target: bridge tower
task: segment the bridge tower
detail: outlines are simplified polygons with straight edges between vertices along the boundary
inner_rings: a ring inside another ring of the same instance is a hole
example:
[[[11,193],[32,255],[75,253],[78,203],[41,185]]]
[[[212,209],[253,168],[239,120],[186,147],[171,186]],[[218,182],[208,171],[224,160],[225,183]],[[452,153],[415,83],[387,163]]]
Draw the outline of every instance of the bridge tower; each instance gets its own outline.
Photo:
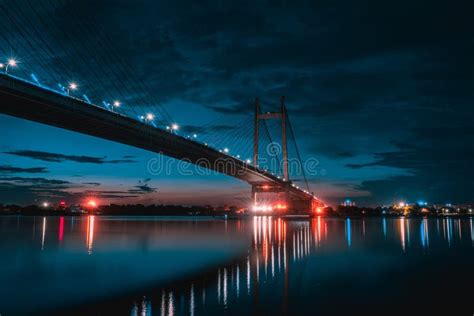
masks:
[[[288,161],[287,134],[286,128],[287,116],[285,101],[285,97],[281,95],[280,102],[280,112],[272,112],[262,113],[260,107],[260,103],[258,98],[256,98],[255,103],[254,130],[254,137],[253,160],[254,166],[258,169],[259,153],[259,122],[262,120],[275,119],[279,119],[281,123],[281,135],[282,139],[281,146],[282,159],[283,179],[285,183],[284,187],[270,187],[266,184],[252,184],[252,200],[255,205],[257,204],[257,192],[276,192],[281,194],[286,205],[289,206],[289,186],[292,184],[289,178]]]

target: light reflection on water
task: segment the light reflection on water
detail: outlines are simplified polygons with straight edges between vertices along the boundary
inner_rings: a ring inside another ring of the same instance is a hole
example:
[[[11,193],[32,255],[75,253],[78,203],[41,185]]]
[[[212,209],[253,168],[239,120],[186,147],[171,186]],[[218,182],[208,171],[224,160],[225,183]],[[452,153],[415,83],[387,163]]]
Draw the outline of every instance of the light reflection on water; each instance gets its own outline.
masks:
[[[300,270],[311,261],[330,260],[331,256],[342,256],[348,259],[361,253],[373,251],[387,253],[393,262],[387,264],[397,266],[405,257],[416,261],[419,256],[429,257],[430,250],[438,256],[455,247],[458,255],[472,264],[472,248],[474,244],[473,219],[442,218],[434,219],[422,218],[418,219],[404,218],[328,219],[320,217],[303,221],[287,221],[279,218],[263,217],[255,217],[250,222],[244,221],[238,225],[251,227],[252,242],[249,246],[249,256],[231,265],[217,268],[214,276],[193,280],[191,284],[191,295],[187,296],[181,288],[169,288],[167,293],[176,295],[182,302],[172,310],[166,309],[161,311],[160,315],[172,315],[219,314],[224,311],[233,314],[251,313],[280,314],[301,314],[310,313],[312,304],[315,297],[306,293],[294,293],[295,289],[291,283],[299,282],[299,286],[303,288],[310,282],[301,279]],[[309,272],[309,278],[324,271],[315,270]],[[161,296],[162,306],[167,306],[167,296]],[[295,310],[289,306],[291,299],[299,306]],[[195,303],[194,295],[203,297],[202,301]],[[471,284],[473,280],[471,273],[466,283]],[[353,275],[348,277],[358,277],[356,267]],[[446,287],[440,286],[439,292],[446,291]],[[439,234],[436,229],[439,226],[444,229]],[[450,252],[450,260],[455,260],[455,256]],[[148,302],[152,302],[154,298],[143,298]],[[334,305],[329,310],[338,311]],[[243,290],[240,286],[242,282],[246,285]],[[196,282],[201,282],[201,286],[196,287]],[[406,274],[417,273],[408,270]],[[454,285],[460,280],[452,280]],[[329,279],[335,276],[330,274]],[[333,274],[337,275],[337,269]]]
[[[22,293],[21,297],[12,297],[12,290],[0,289],[0,297],[11,300],[10,308],[18,307],[15,314],[30,313],[27,306],[19,306],[23,300],[38,301],[42,311],[69,313],[76,311],[80,314],[174,315],[231,314],[278,314],[307,313],[315,303],[323,311],[356,307],[364,301],[360,298],[369,297],[377,303],[390,303],[393,297],[403,300],[409,298],[413,290],[417,296],[443,292],[449,296],[443,287],[461,288],[474,282],[471,269],[462,269],[473,265],[474,218],[442,218],[316,218],[305,220],[290,220],[268,217],[255,217],[244,220],[184,220],[156,218],[111,218],[90,216],[80,218],[68,217],[0,218],[1,251],[4,256],[0,278],[1,283],[18,284],[15,292]],[[425,274],[431,272],[448,271],[462,274],[444,278],[438,274],[436,283]],[[195,266],[207,271],[200,273],[187,273]],[[103,293],[113,293],[112,297],[100,302]],[[55,299],[48,302],[46,294],[55,293]],[[406,289],[405,283],[419,280]],[[344,304],[338,304],[338,297],[344,299]],[[49,280],[39,285],[38,280]],[[458,270],[449,269],[455,264]]]

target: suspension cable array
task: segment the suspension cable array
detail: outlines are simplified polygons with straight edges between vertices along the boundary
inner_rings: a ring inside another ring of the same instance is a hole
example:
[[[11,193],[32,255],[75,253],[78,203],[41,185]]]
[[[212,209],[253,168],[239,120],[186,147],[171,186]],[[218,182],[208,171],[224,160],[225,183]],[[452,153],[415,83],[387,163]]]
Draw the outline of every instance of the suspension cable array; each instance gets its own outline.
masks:
[[[0,72],[13,77],[12,68],[18,63],[21,67],[15,68],[14,76],[46,89],[134,118],[139,122],[149,124],[151,128],[163,128],[174,134],[180,128],[167,109],[157,97],[156,88],[160,84],[146,82],[137,73],[125,56],[127,52],[121,53],[117,45],[93,15],[80,13],[72,0],[19,0],[0,3],[0,41],[5,44],[0,46]],[[182,133],[189,133],[188,137],[250,164],[253,158],[252,147],[253,134],[255,127],[252,120],[245,116],[240,120],[236,120],[234,115],[226,115],[201,126],[182,126]],[[262,120],[257,122],[262,131],[258,144],[259,160],[259,169],[267,171],[281,178],[284,174],[283,165],[278,153],[283,140],[275,136],[274,129],[279,128],[278,122]],[[296,156],[300,164],[304,182],[310,192],[307,176],[301,163],[302,159],[290,119],[285,112],[285,121]],[[15,52],[22,56],[19,60],[15,58]]]

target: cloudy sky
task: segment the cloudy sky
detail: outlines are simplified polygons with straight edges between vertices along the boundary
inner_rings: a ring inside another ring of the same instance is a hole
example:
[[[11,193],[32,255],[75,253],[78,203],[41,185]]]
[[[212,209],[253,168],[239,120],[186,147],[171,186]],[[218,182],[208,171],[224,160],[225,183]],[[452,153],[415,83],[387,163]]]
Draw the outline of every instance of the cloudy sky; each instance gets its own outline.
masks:
[[[183,135],[196,133],[199,139],[228,147],[233,154],[249,155],[251,148],[251,124],[254,98],[259,96],[266,111],[277,110],[280,95],[285,95],[294,131],[303,160],[314,158],[319,161],[318,172],[309,177],[311,189],[327,203],[338,203],[347,197],[366,205],[391,203],[402,199],[410,201],[425,200],[438,203],[473,202],[474,166],[474,64],[473,5],[467,1],[207,1],[200,2],[136,0],[33,1],[29,0],[9,1],[0,0],[0,56],[4,60],[14,56],[20,62],[10,73],[30,80],[32,72],[44,85],[52,87],[74,81],[79,84],[78,97],[85,95],[95,103],[120,99],[123,113],[134,116],[154,112],[158,124],[173,122],[180,124]],[[220,175],[184,176],[173,170],[165,174],[149,174],[146,164],[157,155],[142,150],[6,116],[0,114],[0,202],[25,204],[63,198],[74,202],[93,196],[105,202],[246,204],[249,200],[249,186],[237,180]]]

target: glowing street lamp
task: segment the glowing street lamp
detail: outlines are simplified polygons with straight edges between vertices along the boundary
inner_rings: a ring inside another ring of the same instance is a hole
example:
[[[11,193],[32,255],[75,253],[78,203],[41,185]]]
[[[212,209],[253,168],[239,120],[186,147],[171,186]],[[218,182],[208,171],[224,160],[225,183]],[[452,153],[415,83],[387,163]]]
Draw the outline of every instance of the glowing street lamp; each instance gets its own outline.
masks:
[[[8,74],[8,71],[9,67],[16,67],[17,65],[17,61],[14,59],[9,59],[5,67],[5,74]],[[3,64],[2,65],[3,67]]]
[[[78,89],[78,85],[74,82],[71,82],[68,86],[68,88],[66,90],[67,95],[71,94],[70,93],[70,91],[74,91]]]
[[[152,113],[148,113],[146,116],[146,120],[149,121],[153,121],[154,119],[154,115]]]
[[[179,125],[175,123],[171,125],[171,129],[174,131],[180,130],[179,129]]]
[[[229,153],[229,149],[228,148],[224,148],[223,150],[225,154],[226,152],[226,154]]]
[[[121,106],[121,105],[120,101],[115,100],[112,104],[112,106],[111,111],[114,112],[114,108],[117,108]]]

